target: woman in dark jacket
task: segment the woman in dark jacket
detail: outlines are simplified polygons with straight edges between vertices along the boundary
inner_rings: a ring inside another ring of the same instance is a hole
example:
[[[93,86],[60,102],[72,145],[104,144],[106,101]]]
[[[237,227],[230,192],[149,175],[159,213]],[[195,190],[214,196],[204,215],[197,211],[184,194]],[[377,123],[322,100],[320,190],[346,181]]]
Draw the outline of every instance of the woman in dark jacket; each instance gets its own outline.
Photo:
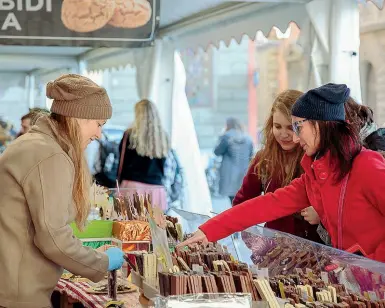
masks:
[[[118,179],[120,184],[120,188],[126,188],[139,193],[151,193],[154,202],[163,210],[167,210],[167,198],[165,189],[163,185],[164,169],[165,162],[170,150],[170,146],[166,132],[163,130],[158,112],[156,106],[148,100],[142,100],[135,105],[135,120],[131,128],[126,131],[120,144],[120,163],[118,173]]]
[[[233,118],[228,118],[226,122],[226,129],[224,134],[219,139],[219,141],[213,153],[218,156],[222,156],[222,161],[219,172],[220,173],[219,186],[219,193],[224,196],[228,196],[231,202],[233,201],[235,195],[241,184],[253,155],[253,144],[251,138],[243,130],[241,125],[237,119]]]

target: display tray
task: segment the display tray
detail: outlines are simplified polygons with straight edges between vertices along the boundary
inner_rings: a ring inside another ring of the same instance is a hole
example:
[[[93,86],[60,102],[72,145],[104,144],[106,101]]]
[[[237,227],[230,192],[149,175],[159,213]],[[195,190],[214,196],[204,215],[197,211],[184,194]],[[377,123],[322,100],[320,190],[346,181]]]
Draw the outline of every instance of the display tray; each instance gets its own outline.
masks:
[[[259,226],[255,226],[247,230],[220,241],[221,245],[226,245],[235,258],[241,262],[247,263],[254,272],[266,269],[270,278],[279,277],[304,273],[309,273],[331,284],[338,285],[343,285],[348,293],[359,294],[367,299],[381,300],[385,299],[385,264],[339,250],[288,234]],[[189,221],[203,223],[210,218],[189,212],[184,218]]]
[[[75,223],[71,223],[71,229],[72,227],[75,236],[80,239],[84,239],[99,238],[103,239],[106,238],[112,238],[113,221],[101,220],[91,220],[86,226],[84,230],[85,231],[80,231],[77,227]]]
[[[311,271],[332,283],[344,284],[348,291],[365,295],[369,292],[376,294],[376,298],[381,299],[385,299],[385,264],[316,243],[285,233],[257,226],[255,226],[243,232],[233,240],[240,261],[244,262],[255,268],[267,268],[270,277],[273,277]]]
[[[132,270],[131,273],[131,282],[135,285],[141,290],[143,290],[143,282],[144,278],[137,272]]]
[[[159,290],[152,286],[146,282],[144,277],[142,277],[139,273],[135,271],[131,271],[131,282],[136,286],[142,291],[145,298],[150,300],[154,298],[159,296]]]
[[[149,284],[145,281],[143,281],[143,293],[146,298],[151,300],[159,296],[159,290]]]

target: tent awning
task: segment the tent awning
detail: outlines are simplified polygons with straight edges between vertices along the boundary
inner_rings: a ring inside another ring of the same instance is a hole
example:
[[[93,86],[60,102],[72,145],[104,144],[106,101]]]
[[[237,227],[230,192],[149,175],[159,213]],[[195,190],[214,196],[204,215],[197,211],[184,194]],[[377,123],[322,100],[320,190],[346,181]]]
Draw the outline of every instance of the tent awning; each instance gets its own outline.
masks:
[[[240,42],[245,35],[254,40],[258,31],[262,31],[264,35],[268,35],[272,28],[276,27],[283,32],[285,32],[290,22],[295,22],[300,28],[307,16],[306,7],[301,3],[238,3],[238,4],[218,10],[201,17],[194,20],[188,21],[181,25],[167,28],[161,31],[161,35],[169,38],[174,41],[178,48],[190,48],[194,49],[201,48],[206,49],[211,46],[219,47],[220,43],[228,46],[232,40]]]
[[[287,29],[288,24],[293,21],[301,28],[307,16],[305,5],[312,0],[264,0],[260,1],[250,0],[239,1],[219,0],[193,1],[189,0],[161,0],[160,35],[163,39],[171,40],[177,48],[205,49],[212,45],[217,47],[221,44],[227,45],[233,40],[239,42],[246,35],[253,39],[260,29],[266,36],[274,26],[278,28],[283,32]],[[40,70],[52,70],[73,67],[79,59],[87,58],[90,51],[89,48],[38,47],[16,46],[0,46],[0,58],[6,58],[5,65],[0,68],[0,72],[11,72],[15,71],[27,73]],[[108,68],[125,66],[133,63],[135,49],[128,50],[112,48],[107,51],[103,50],[103,56],[88,59],[90,70],[98,70]],[[383,8],[384,0],[370,0],[379,8]],[[367,0],[355,0],[359,3],[367,3]]]

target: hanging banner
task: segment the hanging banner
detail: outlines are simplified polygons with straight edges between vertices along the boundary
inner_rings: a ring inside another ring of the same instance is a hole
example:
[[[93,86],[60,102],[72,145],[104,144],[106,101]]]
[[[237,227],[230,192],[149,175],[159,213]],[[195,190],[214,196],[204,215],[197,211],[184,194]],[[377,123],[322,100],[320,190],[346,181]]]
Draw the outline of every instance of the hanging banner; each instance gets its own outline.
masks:
[[[142,47],[149,46],[154,39],[159,23],[159,0],[0,0],[0,44],[9,45],[52,46],[75,46],[98,47]]]

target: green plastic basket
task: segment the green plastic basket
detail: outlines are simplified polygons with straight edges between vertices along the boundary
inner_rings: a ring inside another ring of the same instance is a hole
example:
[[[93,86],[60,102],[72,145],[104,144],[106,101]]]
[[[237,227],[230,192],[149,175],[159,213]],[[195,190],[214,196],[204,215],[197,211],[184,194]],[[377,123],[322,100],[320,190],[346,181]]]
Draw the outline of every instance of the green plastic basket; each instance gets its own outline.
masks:
[[[82,233],[78,228],[77,228],[75,223],[72,223],[71,226],[73,230],[75,236],[80,239],[89,238],[112,238],[113,221],[94,220],[89,222],[88,223]]]

